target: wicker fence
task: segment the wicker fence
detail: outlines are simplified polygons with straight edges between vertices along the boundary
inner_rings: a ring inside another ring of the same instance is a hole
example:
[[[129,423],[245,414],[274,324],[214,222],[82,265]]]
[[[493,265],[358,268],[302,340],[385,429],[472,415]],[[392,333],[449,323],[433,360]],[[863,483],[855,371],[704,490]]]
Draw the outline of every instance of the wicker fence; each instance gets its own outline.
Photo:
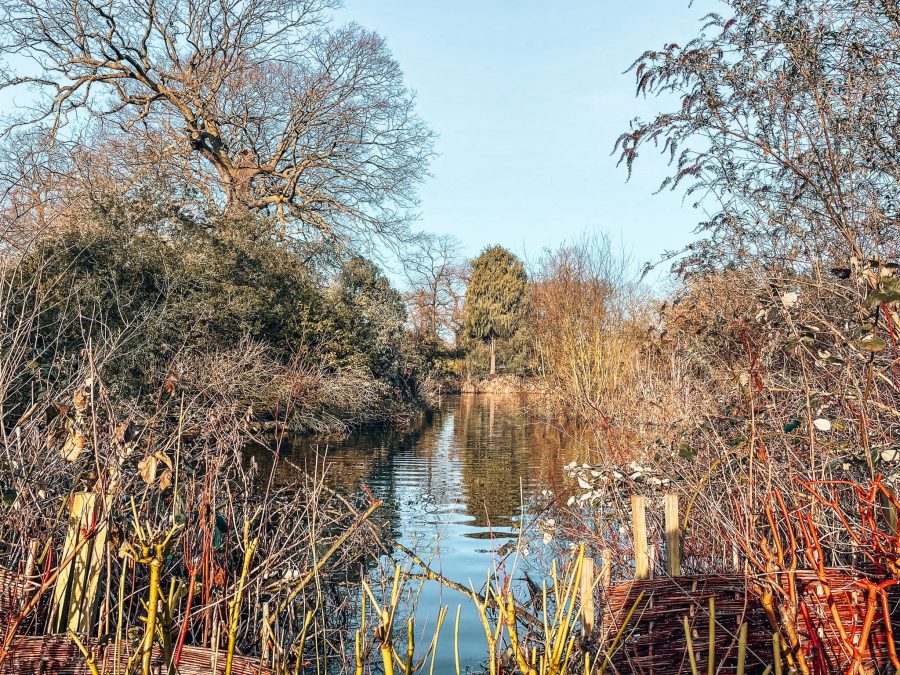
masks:
[[[0,670],[1,675],[18,675],[29,673],[44,675],[91,675],[84,655],[67,635],[51,635],[47,636],[22,636],[16,639],[13,651]],[[226,666],[225,652],[190,646],[184,646],[177,670],[178,675],[224,675]],[[95,640],[88,645],[93,653],[98,671],[105,674],[124,673],[129,660],[134,656],[132,646],[124,642],[100,645]],[[271,671],[259,665],[259,659],[235,656],[231,671],[233,675],[269,675]],[[155,647],[151,672],[155,675],[162,675],[172,672],[165,668],[159,649]]]
[[[748,574],[689,576],[681,575],[681,543],[677,498],[669,494],[665,500],[665,565],[651,565],[645,499],[636,495],[632,500],[634,579],[624,583],[610,584],[610,557],[604,556],[598,581],[594,581],[594,561],[586,560],[580,581],[581,619],[587,639],[607,648],[606,672],[666,675],[691,672],[744,673],[778,672],[776,652],[788,648],[788,641],[775,627],[781,622],[770,606],[767,612],[760,598],[767,590],[780,598],[793,597],[796,612],[793,657],[801,655],[812,675],[850,672],[856,658],[855,673],[894,673],[897,662],[891,625],[900,618],[900,593],[895,586],[873,595],[872,588],[878,581],[855,571],[832,569],[814,571],[773,572],[756,577]],[[31,673],[58,675],[90,673],[85,656],[67,635],[58,635],[17,635],[0,674]],[[0,569],[0,625],[6,630],[9,618],[21,610],[29,591],[27,577]],[[225,672],[225,652],[184,645],[177,672],[183,675]],[[102,644],[94,639],[87,644],[100,673],[124,672],[134,647],[124,641]],[[236,675],[264,675],[271,672],[260,665],[260,658],[235,657],[232,672]],[[153,673],[162,675],[168,672],[157,649],[153,656]]]
[[[895,585],[876,598],[867,591],[879,582],[858,571],[835,569],[776,572],[759,576],[745,574],[681,576],[681,547],[677,498],[670,495],[665,498],[666,562],[658,571],[652,563],[646,527],[646,501],[641,497],[632,498],[635,580],[609,585],[609,559],[602,564],[599,583],[593,583],[593,562],[587,565],[587,578],[582,580],[582,621],[591,631],[596,620],[596,638],[611,649],[609,664],[619,673],[665,674],[693,672],[689,654],[693,652],[697,672],[738,673],[739,632],[744,625],[746,633],[743,673],[777,672],[773,622],[780,623],[777,612],[767,613],[760,598],[765,588],[780,598],[796,598],[796,645],[812,675],[852,672],[854,649],[863,666],[854,672],[896,673],[892,623],[900,622],[900,593]],[[777,648],[781,657],[787,642],[783,635]],[[715,645],[710,651],[710,631]]]

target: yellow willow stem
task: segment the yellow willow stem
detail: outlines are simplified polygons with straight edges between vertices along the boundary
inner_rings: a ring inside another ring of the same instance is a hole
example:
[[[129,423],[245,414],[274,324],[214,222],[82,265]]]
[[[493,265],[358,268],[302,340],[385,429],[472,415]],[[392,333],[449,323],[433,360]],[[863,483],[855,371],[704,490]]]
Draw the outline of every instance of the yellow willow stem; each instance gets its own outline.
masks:
[[[496,645],[497,641],[491,628],[490,621],[487,614],[487,600],[483,602],[473,599],[484,631],[488,647],[488,663],[490,675],[496,675],[497,671],[496,656]],[[486,595],[489,599],[490,591],[490,581],[488,584],[488,591]]]
[[[359,630],[362,647],[362,651],[365,651],[364,647],[365,647],[367,631],[366,625],[367,613],[367,596],[365,592],[361,593],[360,612],[361,617]]]
[[[412,675],[413,669],[413,659],[415,647],[414,634],[414,619],[410,618],[408,621],[407,632],[408,633],[407,640],[408,640],[407,655],[404,669],[405,675]]]
[[[690,626],[688,618],[685,614],[683,617],[683,626],[686,642],[686,648],[689,658],[692,675],[699,675],[693,646]]]
[[[739,636],[737,669],[736,670],[737,675],[744,675],[745,670],[745,666],[747,646],[747,623],[742,623],[740,627]]]
[[[505,614],[506,627],[510,637],[511,646],[519,668],[524,675],[537,675],[535,669],[530,666],[524,654],[522,653],[517,632],[517,621],[515,613],[515,604],[512,593],[509,591]]]
[[[566,647],[565,657],[563,661],[561,669],[556,672],[560,673],[564,673],[568,672],[568,665],[575,642],[576,636],[574,631],[569,640],[567,648]]]
[[[626,629],[630,622],[632,616],[644,597],[645,592],[641,591],[628,613],[623,623],[610,646],[605,656],[603,664],[600,669],[599,675],[603,675],[607,666],[611,663],[610,659],[610,655],[614,653]]]
[[[145,632],[142,648],[142,675],[150,675],[151,671],[152,651],[156,628],[157,613],[159,594],[159,586],[160,570],[162,562],[159,557],[153,557],[149,563],[150,570],[149,593],[147,604],[147,616]]]
[[[120,575],[118,591],[118,602],[117,621],[115,634],[114,653],[114,675],[119,675],[119,653],[122,636],[122,631],[124,624],[124,604],[125,584],[126,576],[124,564]]]
[[[380,650],[384,671],[384,675],[394,675],[394,670],[392,648],[390,639],[390,635],[383,635],[381,643]],[[383,614],[383,626],[389,626],[389,618],[386,610]]]
[[[430,647],[431,655],[431,662],[429,670],[429,675],[433,675],[439,637],[448,608],[446,605],[440,609],[432,643]]]
[[[773,646],[774,668],[775,675],[783,675],[783,667],[781,655],[781,641],[779,633],[773,633]]]
[[[225,675],[231,675],[239,623],[240,607],[243,591],[247,578],[252,557],[259,539],[253,539],[246,548],[241,574],[235,594],[230,606],[230,620],[226,660]],[[249,521],[244,525],[244,533],[245,545],[249,538]]]
[[[550,655],[548,659],[548,670],[551,675],[555,675],[563,671],[568,660],[571,647],[573,641],[569,638],[573,623],[576,604],[576,594],[579,586],[584,552],[584,547],[582,544],[579,554],[571,568],[564,576],[562,588],[559,586],[559,582],[555,580],[555,596],[561,599],[555,619],[552,636],[550,638]]]
[[[288,606],[307,585],[317,577],[321,570],[329,560],[340,548],[367,520],[382,503],[382,500],[377,500],[346,530],[339,536],[325,554],[320,558],[311,571],[298,582],[282,602],[278,610],[279,613],[283,612]]]
[[[302,664],[303,649],[306,639],[308,628],[312,621],[314,614],[313,610],[308,610],[305,616],[304,622],[298,642],[297,654],[294,671],[294,675],[299,675]]]
[[[79,650],[85,658],[85,664],[92,675],[100,675],[95,659],[91,651],[87,648],[74,631],[68,630],[69,636],[76,645]]]

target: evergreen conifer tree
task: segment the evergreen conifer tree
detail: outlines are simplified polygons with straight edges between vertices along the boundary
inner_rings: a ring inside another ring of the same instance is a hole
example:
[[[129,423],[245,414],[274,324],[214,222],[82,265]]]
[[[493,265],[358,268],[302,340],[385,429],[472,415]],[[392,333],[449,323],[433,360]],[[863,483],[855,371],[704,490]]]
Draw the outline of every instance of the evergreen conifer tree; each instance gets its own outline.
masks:
[[[507,339],[513,336],[520,326],[523,313],[527,278],[523,263],[513,254],[501,246],[493,246],[484,250],[472,263],[472,272],[466,294],[464,313],[464,327],[469,336],[490,343],[491,353],[490,375],[496,374],[496,352],[495,343],[497,339]]]

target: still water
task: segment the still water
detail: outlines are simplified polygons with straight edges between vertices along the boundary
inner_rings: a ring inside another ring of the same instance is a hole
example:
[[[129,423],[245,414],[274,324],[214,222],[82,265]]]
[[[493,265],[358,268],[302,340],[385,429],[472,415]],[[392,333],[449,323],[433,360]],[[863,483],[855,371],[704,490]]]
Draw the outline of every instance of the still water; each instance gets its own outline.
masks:
[[[328,481],[348,493],[366,486],[385,503],[379,513],[394,538],[415,551],[445,577],[482,591],[487,571],[499,565],[518,582],[538,554],[539,545],[524,547],[528,554],[512,571],[514,556],[504,556],[519,537],[519,528],[529,524],[545,490],[552,491],[562,483],[562,466],[580,456],[583,445],[573,431],[528,413],[528,400],[519,396],[466,395],[445,398],[439,409],[428,416],[419,430],[405,434],[388,430],[361,432],[327,445],[305,442],[293,448],[295,460],[312,453],[325,454]],[[454,673],[453,626],[457,605],[462,605],[459,637],[460,667],[476,670],[485,660],[485,637],[472,602],[451,589],[429,581],[421,590],[417,612],[417,645],[425,645],[431,638],[440,606],[450,606],[440,637],[435,673]]]

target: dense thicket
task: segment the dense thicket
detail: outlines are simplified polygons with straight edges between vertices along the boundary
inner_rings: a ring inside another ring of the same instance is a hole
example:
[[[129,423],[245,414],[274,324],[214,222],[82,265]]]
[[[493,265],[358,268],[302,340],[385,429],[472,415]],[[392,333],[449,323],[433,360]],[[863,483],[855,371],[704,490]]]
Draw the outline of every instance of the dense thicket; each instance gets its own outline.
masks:
[[[900,162],[897,143],[898,15],[889,3],[830,0],[802,3],[777,0],[727,2],[729,14],[710,16],[702,35],[684,46],[671,44],[641,56],[634,69],[639,94],[676,95],[681,105],[648,121],[639,121],[619,140],[623,159],[630,168],[640,150],[658,145],[673,158],[673,173],[663,185],[682,186],[721,207],[699,230],[705,235],[678,267],[688,279],[668,314],[668,328],[710,391],[718,393],[723,435],[743,438],[756,457],[775,456],[816,466],[846,459],[859,459],[872,475],[891,466],[876,467],[896,444],[897,381],[895,372],[898,294],[895,274],[900,246],[897,193]],[[798,443],[809,445],[809,455],[800,460],[794,456]]]
[[[30,316],[29,368],[16,384],[24,406],[36,393],[68,386],[66,379],[89,355],[99,364],[99,375],[115,397],[136,400],[152,395],[166,378],[189,381],[197,375],[196,358],[253,353],[267,362],[261,382],[246,381],[247,391],[242,394],[258,415],[271,415],[279,401],[272,387],[271,368],[309,378],[311,367],[319,379],[349,377],[343,403],[330,403],[353,419],[381,420],[416,400],[423,375],[420,360],[405,330],[406,315],[401,297],[372,263],[356,256],[341,262],[321,247],[284,244],[274,241],[264,228],[265,223],[251,217],[219,220],[214,227],[188,219],[134,224],[99,214],[86,214],[71,227],[45,240],[21,259],[7,264],[4,272],[10,301],[4,314],[8,336]]]
[[[790,509],[809,509],[816,529],[805,532],[805,543],[828,541],[830,564],[854,567],[859,528],[869,542],[896,536],[890,525],[860,525],[857,497],[874,488],[886,504],[900,485],[900,381],[898,339],[900,324],[900,214],[897,197],[900,159],[897,130],[900,16],[891,3],[856,1],[729,0],[720,14],[709,16],[699,36],[686,44],[671,43],[644,53],[633,66],[638,94],[677,102],[649,120],[636,120],[617,142],[623,164],[638,171],[641,153],[662,151],[673,164],[662,188],[683,188],[713,215],[699,226],[699,240],[678,257],[674,270],[678,283],[664,303],[642,300],[633,281],[622,283],[606,249],[582,245],[558,251],[544,260],[532,293],[544,309],[536,316],[543,373],[565,412],[589,421],[596,428],[600,463],[617,464],[627,490],[659,494],[643,470],[650,466],[690,503],[691,564],[705,571],[740,557],[750,569],[785,567],[785,558],[771,555],[780,534],[767,508],[783,497]],[[579,476],[592,486],[585,500],[618,499],[612,472]],[[843,512],[845,522],[820,514],[809,502],[819,489],[828,494],[828,508]],[[598,533],[598,546],[615,535]]]
[[[381,37],[356,25],[336,26],[331,1],[299,0],[194,3],[117,0],[105,6],[59,2],[0,2],[0,89],[29,102],[0,114],[0,236],[6,329],[28,342],[30,370],[15,379],[23,407],[35,395],[64,385],[80,360],[93,359],[110,394],[147,408],[162,380],[246,399],[249,417],[269,416],[288,401],[301,426],[329,427],[339,420],[354,422],[390,418],[421,395],[424,365],[406,334],[404,303],[374,264],[359,256],[376,242],[398,247],[406,240],[417,188],[431,155],[431,132],[415,112],[414,98]],[[221,373],[242,368],[244,392]]]

